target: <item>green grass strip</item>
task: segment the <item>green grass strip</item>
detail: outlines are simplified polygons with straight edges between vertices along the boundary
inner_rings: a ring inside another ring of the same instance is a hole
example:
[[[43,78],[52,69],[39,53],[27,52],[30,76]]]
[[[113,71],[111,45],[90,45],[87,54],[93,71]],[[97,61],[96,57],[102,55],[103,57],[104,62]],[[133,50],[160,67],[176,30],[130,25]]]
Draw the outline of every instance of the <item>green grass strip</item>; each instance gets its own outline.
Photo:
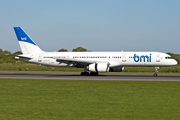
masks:
[[[0,119],[3,120],[70,120],[133,120],[165,120],[169,119],[178,120],[180,119],[180,86],[178,82],[129,82],[107,81],[73,81],[41,80],[32,80],[4,79],[0,79]]]

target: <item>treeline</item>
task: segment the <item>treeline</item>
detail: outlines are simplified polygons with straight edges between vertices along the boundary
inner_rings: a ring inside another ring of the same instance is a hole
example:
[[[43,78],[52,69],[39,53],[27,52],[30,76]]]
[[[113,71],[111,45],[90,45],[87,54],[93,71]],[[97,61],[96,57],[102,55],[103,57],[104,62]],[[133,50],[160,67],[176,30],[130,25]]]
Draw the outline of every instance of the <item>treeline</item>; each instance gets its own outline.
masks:
[[[73,48],[72,52],[90,52],[92,51],[85,49],[87,48],[80,47],[78,47],[74,49]],[[63,48],[59,50],[57,51],[59,52],[68,52],[68,50]]]
[[[0,63],[18,63],[16,62],[21,63],[26,63],[22,61],[20,61],[15,59],[14,56],[9,56],[13,54],[14,55],[19,55],[23,53],[20,51],[18,51],[14,53],[12,53],[6,50],[4,52],[1,48],[0,50]],[[87,48],[80,47],[78,47],[74,49],[73,48],[72,52],[90,52],[90,50],[85,49]],[[180,54],[166,53],[172,56],[172,59],[173,57],[176,61],[177,60],[179,66],[180,64]],[[58,52],[68,52],[67,49],[63,49],[65,48],[58,50]]]
[[[18,55],[23,53],[19,51],[18,52],[12,53],[6,50],[4,52],[1,48],[0,50],[0,63],[15,63],[18,61],[13,57],[15,56],[8,56],[12,54],[14,55]]]

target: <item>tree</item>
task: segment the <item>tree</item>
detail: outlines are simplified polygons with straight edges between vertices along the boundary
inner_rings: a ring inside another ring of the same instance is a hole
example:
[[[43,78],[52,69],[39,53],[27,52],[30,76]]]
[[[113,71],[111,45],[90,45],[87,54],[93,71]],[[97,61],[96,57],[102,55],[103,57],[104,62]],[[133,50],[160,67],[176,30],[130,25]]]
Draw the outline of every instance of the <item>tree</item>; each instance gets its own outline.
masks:
[[[0,53],[3,52],[3,51],[0,47]]]
[[[59,52],[68,52],[68,50],[63,48],[59,50],[57,51]]]
[[[17,55],[19,55],[23,53],[20,51],[18,51],[12,54]]]
[[[81,47],[78,47],[74,49],[73,48],[72,52],[84,52],[89,51],[85,48]]]
[[[6,50],[4,51],[3,52],[4,55],[9,54],[10,54],[12,53]]]

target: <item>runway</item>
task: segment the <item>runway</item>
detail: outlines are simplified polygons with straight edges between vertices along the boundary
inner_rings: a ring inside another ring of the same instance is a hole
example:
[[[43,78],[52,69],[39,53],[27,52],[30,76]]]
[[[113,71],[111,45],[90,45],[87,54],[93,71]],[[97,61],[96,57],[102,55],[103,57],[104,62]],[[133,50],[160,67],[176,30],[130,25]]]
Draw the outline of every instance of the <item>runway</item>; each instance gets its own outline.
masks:
[[[180,82],[180,76],[160,75],[156,77],[155,77],[151,75],[108,75],[90,76],[81,76],[77,74],[37,74],[19,73],[0,73],[0,79],[30,79],[47,80],[85,80],[102,81],[173,81]]]

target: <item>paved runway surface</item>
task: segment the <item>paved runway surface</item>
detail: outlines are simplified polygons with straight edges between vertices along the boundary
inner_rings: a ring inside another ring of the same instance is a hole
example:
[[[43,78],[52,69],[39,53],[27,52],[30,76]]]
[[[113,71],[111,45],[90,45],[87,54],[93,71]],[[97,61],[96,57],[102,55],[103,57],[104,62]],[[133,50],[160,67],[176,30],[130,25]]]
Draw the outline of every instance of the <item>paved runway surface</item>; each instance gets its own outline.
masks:
[[[90,76],[81,76],[77,74],[36,74],[18,73],[0,73],[0,79],[31,79],[48,80],[89,80],[106,81],[175,81],[180,82],[180,76],[172,76],[160,75],[156,77],[155,77],[151,75],[108,75]]]

